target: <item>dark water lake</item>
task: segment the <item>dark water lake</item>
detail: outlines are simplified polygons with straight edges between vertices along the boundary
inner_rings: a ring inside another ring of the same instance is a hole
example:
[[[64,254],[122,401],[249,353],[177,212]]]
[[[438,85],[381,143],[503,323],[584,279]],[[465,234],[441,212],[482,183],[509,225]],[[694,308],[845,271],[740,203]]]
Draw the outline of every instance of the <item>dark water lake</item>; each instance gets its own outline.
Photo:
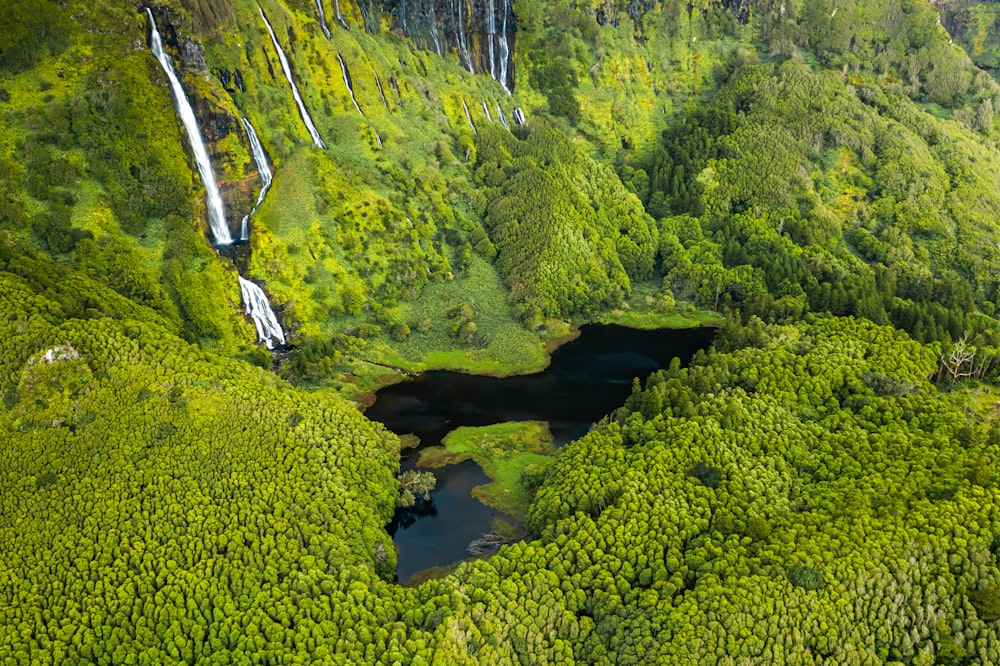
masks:
[[[512,421],[536,420],[548,422],[557,447],[584,435],[595,422],[622,405],[631,391],[633,377],[643,379],[655,370],[667,367],[675,356],[686,364],[697,350],[709,347],[716,329],[710,328],[647,331],[616,326],[592,325],[582,327],[580,337],[554,351],[549,368],[540,373],[503,379],[440,371],[428,372],[413,380],[381,389],[365,414],[400,435],[411,433],[420,437],[421,447],[438,445],[449,432],[461,426],[480,426]],[[507,517],[470,496],[471,489],[490,480],[473,460],[433,470],[438,480],[430,502],[399,512],[389,528],[398,552],[398,581],[406,584],[414,574],[429,568],[447,565],[469,557],[468,543],[490,530],[492,519]],[[413,469],[419,449],[404,450],[401,469]]]

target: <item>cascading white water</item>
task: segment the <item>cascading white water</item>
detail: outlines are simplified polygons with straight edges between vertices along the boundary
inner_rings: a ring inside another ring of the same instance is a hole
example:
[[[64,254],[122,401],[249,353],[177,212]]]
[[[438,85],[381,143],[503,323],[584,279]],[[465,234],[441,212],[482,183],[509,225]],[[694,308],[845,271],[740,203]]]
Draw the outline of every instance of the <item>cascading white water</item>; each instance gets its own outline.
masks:
[[[462,102],[464,111],[467,118],[468,123],[470,127],[473,131],[475,135],[479,135],[473,123],[470,112],[463,97]]]
[[[298,89],[293,79],[289,62],[277,39],[273,30],[262,9],[258,6],[259,11],[270,36],[284,73],[292,91],[294,99],[299,109],[302,118],[315,144],[322,149],[326,148],[305,106]]]
[[[223,202],[197,122],[196,117],[176,74],[173,69],[170,59],[163,49],[161,38],[156,26],[151,10],[147,8],[151,26],[151,50],[168,77],[178,113],[184,126],[195,157],[196,165],[206,190],[206,201],[210,226],[217,245],[227,245],[233,242],[225,217]]]
[[[457,29],[458,47],[460,55],[464,58],[466,67],[470,73],[475,74],[475,69],[469,51],[465,30],[464,22],[462,16],[462,8],[465,0],[452,0],[452,7],[457,7],[457,22],[456,20]]]
[[[501,122],[505,129],[509,131],[509,127],[508,122],[502,109],[497,102],[496,106]]]
[[[495,63],[495,56],[494,39],[496,32],[495,0],[489,0],[487,7],[487,22],[486,26],[488,49],[488,58],[490,66],[490,74],[493,79],[497,79]]]
[[[331,33],[327,25],[325,14],[322,2],[324,0],[316,0],[316,3],[318,10],[320,22],[321,27],[325,36],[328,40],[332,38]]]
[[[487,101],[483,100],[482,105],[488,121],[493,124],[493,119],[486,102]]]
[[[377,131],[376,133],[375,131],[375,136],[378,148],[383,148],[383,144],[380,136]]]
[[[442,49],[436,25],[437,25],[437,20],[434,11],[434,4],[430,3],[430,19],[429,23],[430,27],[430,33],[435,45],[435,51],[439,56],[443,56],[444,53]]]
[[[514,108],[513,114],[515,121],[520,125],[525,125],[526,119],[522,109],[518,108]]]
[[[263,200],[271,184],[273,177],[264,151],[258,136],[248,119],[242,118],[242,122],[247,132],[251,147],[251,152],[256,164],[262,183],[262,187],[255,205],[252,211],[242,219],[241,230],[241,241],[249,241],[249,219]]]
[[[335,0],[334,4],[336,19],[345,29],[349,29],[349,27],[341,12],[339,4],[339,0]]]
[[[251,152],[258,170],[262,183],[262,188],[260,192],[255,206],[259,205],[263,200],[273,180],[273,175],[270,169],[267,158],[257,134],[253,127],[247,118],[242,118],[242,123],[246,129],[251,148]]]
[[[510,95],[511,91],[508,86],[508,63],[510,56],[510,51],[507,36],[507,26],[508,16],[512,10],[510,6],[510,0],[503,0],[503,18],[501,30],[499,34],[500,59],[500,74],[499,81],[506,92]]]
[[[387,110],[389,110],[389,106],[387,102],[381,82],[376,70],[375,70],[374,65],[372,69],[379,93],[384,105]]]
[[[351,100],[355,107],[362,116],[364,116],[364,114],[357,102],[353,91],[351,82],[345,61],[338,52],[337,57],[340,64],[345,85],[349,93]]]
[[[239,284],[247,315],[251,317],[256,327],[259,340],[265,344],[268,349],[273,349],[275,339],[281,346],[285,345],[285,336],[275,314],[270,306],[266,295],[260,287],[251,281],[239,276]]]

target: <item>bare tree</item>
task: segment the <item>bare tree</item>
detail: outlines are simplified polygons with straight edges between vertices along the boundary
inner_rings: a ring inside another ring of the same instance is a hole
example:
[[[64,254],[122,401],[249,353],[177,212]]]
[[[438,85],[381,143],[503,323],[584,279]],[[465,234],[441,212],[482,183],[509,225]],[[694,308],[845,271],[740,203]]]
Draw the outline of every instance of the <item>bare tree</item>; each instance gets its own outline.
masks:
[[[495,554],[503,544],[507,543],[509,540],[494,529],[493,531],[484,534],[470,543],[467,550],[474,556],[479,556]]]
[[[940,365],[937,382],[939,384],[943,376],[949,380],[949,388],[953,387],[958,379],[976,376],[981,376],[984,369],[981,362],[978,369],[975,364],[976,347],[967,343],[966,339],[967,335],[963,335],[961,339],[955,342],[948,354],[942,353],[940,357]]]

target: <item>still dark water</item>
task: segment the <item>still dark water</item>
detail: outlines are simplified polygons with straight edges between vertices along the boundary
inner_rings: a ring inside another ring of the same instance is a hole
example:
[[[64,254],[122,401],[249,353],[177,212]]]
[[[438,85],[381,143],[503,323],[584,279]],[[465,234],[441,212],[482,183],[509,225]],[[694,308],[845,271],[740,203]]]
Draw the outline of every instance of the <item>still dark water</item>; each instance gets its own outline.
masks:
[[[709,347],[716,329],[709,328],[646,331],[616,326],[591,325],[583,327],[580,337],[554,351],[549,368],[538,374],[499,379],[441,371],[428,372],[413,380],[381,389],[365,416],[382,423],[397,434],[413,433],[421,439],[421,446],[438,445],[447,433],[461,426],[480,426],[512,421],[536,420],[548,422],[557,446],[583,436],[593,423],[622,405],[630,393],[634,376],[643,379],[657,369],[667,367],[675,356],[685,364],[697,350]],[[482,504],[468,493],[475,486],[489,482],[478,464],[468,461],[433,471],[439,480],[429,503],[414,511],[400,512],[389,528],[398,552],[397,576],[404,584],[417,572],[433,567],[446,565],[470,557],[467,548],[471,541],[491,529],[491,519],[504,515]],[[404,451],[401,469],[412,469],[417,457],[417,450]]]

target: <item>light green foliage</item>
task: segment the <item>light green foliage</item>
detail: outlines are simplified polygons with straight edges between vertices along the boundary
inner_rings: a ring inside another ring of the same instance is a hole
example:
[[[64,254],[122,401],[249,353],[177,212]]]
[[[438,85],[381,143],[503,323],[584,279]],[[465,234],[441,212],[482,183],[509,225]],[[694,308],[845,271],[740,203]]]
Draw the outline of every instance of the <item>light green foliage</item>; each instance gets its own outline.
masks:
[[[998,87],[950,43],[923,0],[753,2],[745,25],[717,3],[518,2],[518,84],[510,98],[488,77],[468,75],[456,58],[413,51],[379,14],[340,0],[351,27],[323,38],[310,1],[264,3],[328,151],[311,146],[253,2],[186,0],[157,5],[170,40],[201,39],[211,75],[180,72],[202,120],[226,196],[251,201],[258,186],[237,115],[251,118],[275,167],[275,184],[255,219],[248,273],[266,285],[299,349],[282,372],[357,395],[394,368],[461,367],[503,373],[542,365],[540,339],[567,326],[550,318],[627,318],[643,306],[662,314],[734,308],[714,351],[649,378],[619,411],[544,467],[550,452],[539,433],[468,430],[460,455],[479,456],[526,510],[529,539],[410,589],[390,584],[396,560],[385,527],[399,498],[398,441],[326,388],[304,393],[244,361],[253,329],[239,316],[236,278],[198,230],[203,198],[162,73],[144,44],[146,19],[131,3],[7,2],[0,15],[0,433],[0,654],[13,663],[665,663],[990,663],[1000,655],[996,387],[962,378],[943,394],[929,381],[966,331],[988,382],[996,376],[1000,156],[992,142]],[[980,4],[965,40],[981,63],[991,61],[993,8]],[[529,124],[509,134],[485,118],[481,102],[527,112]],[[218,74],[239,69],[247,91],[224,92]],[[348,63],[363,116],[353,108],[336,55]]]
[[[547,423],[530,421],[505,423],[479,427],[460,427],[446,436],[441,447],[432,447],[421,450],[418,466],[436,468],[470,459],[477,462],[493,482],[474,488],[472,493],[487,505],[495,508],[518,520],[523,520],[534,490],[544,479],[546,469],[556,455]]]
[[[300,657],[318,654],[313,632],[322,631],[326,649],[347,638],[347,626],[380,624],[388,609],[362,606],[351,586],[374,584],[375,571],[388,577],[395,568],[390,542],[380,527],[391,518],[397,486],[390,471],[399,452],[395,438],[340,400],[323,394],[301,395],[263,371],[201,352],[154,325],[106,318],[65,321],[58,303],[30,290],[21,278],[1,273],[4,360],[0,386],[6,397],[0,427],[8,436],[0,455],[0,483],[5,498],[0,543],[3,585],[0,618],[5,654],[40,653],[58,661],[118,661],[118,652],[164,660],[236,659],[273,650]],[[368,641],[351,649],[362,660]]]

